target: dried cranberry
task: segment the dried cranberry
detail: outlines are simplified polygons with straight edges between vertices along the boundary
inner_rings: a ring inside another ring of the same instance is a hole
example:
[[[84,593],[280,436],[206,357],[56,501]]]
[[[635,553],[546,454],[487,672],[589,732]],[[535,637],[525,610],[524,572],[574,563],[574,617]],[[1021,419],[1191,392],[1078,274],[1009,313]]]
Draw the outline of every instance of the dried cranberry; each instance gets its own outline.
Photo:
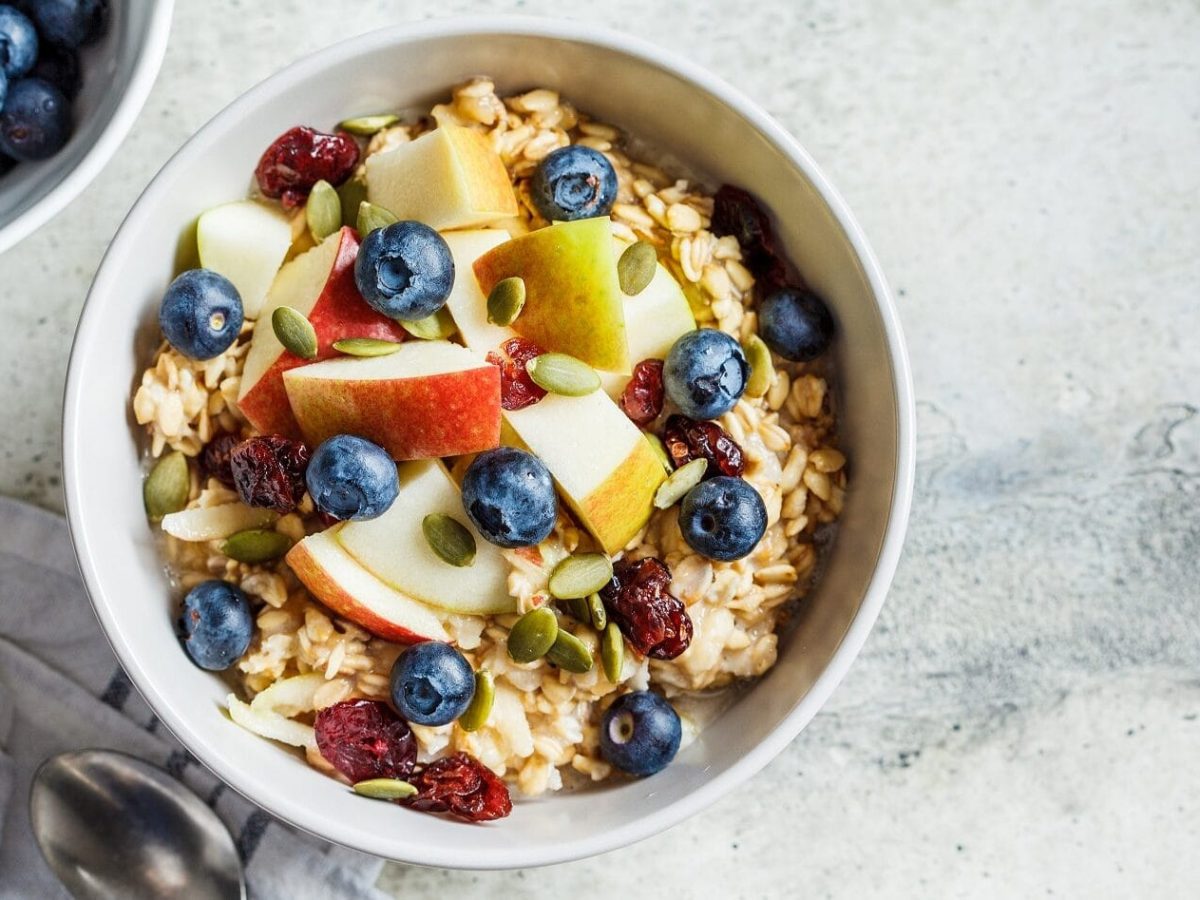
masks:
[[[217,436],[205,446],[201,459],[204,471],[210,476],[216,478],[222,483],[231,488],[235,486],[231,465],[231,453],[233,449],[242,440],[239,436],[229,433],[224,433]]]
[[[660,560],[650,557],[636,561],[622,560],[614,564],[614,577],[601,592],[601,598],[610,617],[633,647],[643,654],[656,659],[674,659],[687,649],[693,636],[693,625],[682,602],[669,593],[671,575],[667,566]]]
[[[636,364],[631,378],[625,387],[619,401],[620,408],[638,427],[645,427],[655,420],[661,414],[664,402],[663,361],[658,359],[646,359]]]
[[[407,779],[414,770],[417,754],[417,743],[409,725],[382,701],[354,699],[340,702],[318,711],[314,725],[316,744],[322,756],[353,783],[374,778],[388,778]]]
[[[535,343],[523,337],[513,337],[502,344],[498,351],[490,351],[486,357],[488,362],[499,367],[501,371],[501,406],[508,411],[523,409],[540,401],[548,393],[532,381],[526,369],[528,361],[546,352]]]
[[[436,760],[409,780],[419,793],[403,802],[416,809],[431,812],[448,812],[469,822],[479,822],[503,818],[511,812],[512,806],[508,788],[501,779],[471,755],[461,752]]]
[[[676,470],[694,459],[707,459],[709,463],[704,479],[720,476],[741,476],[745,469],[744,453],[741,448],[725,430],[715,422],[694,420],[680,414],[675,414],[668,417],[663,437],[664,444]]]
[[[268,508],[284,514],[293,510],[305,493],[305,472],[309,459],[308,449],[301,443],[279,435],[269,435],[250,438],[237,444],[230,452],[230,467],[234,485],[242,501],[248,506]]]
[[[314,185],[322,179],[336,186],[347,179],[359,162],[359,146],[348,133],[326,134],[302,125],[287,131],[273,142],[260,159],[255,172],[257,183],[265,196],[280,199],[285,207],[293,208],[302,204]]]
[[[739,242],[745,264],[768,291],[788,283],[786,266],[781,256],[769,217],[750,193],[730,185],[724,185],[715,193],[711,229],[718,236],[733,235]]]

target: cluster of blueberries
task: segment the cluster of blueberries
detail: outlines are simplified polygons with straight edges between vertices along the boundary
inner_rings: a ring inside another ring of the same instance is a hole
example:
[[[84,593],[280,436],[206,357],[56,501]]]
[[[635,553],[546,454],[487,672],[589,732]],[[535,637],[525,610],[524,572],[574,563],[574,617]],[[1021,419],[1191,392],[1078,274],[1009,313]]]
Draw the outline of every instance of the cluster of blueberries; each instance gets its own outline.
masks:
[[[82,85],[78,50],[102,37],[108,25],[109,0],[15,0],[0,6],[0,176],[20,162],[45,159],[58,152],[67,141],[72,131],[71,104]]]

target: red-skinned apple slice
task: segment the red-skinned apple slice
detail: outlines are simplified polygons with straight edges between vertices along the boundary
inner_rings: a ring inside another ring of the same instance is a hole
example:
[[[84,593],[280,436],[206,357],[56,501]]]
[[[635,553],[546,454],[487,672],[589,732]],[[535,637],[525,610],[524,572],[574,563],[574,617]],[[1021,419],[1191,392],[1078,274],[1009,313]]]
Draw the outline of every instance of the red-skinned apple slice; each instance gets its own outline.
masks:
[[[335,341],[352,337],[402,341],[407,335],[398,323],[376,312],[363,301],[355,285],[354,266],[359,243],[352,229],[344,228],[320,244],[286,264],[277,275],[257,320],[243,372],[238,404],[243,414],[259,431],[298,437],[300,432],[289,405],[283,381],[283,373],[307,362],[284,349],[275,335],[271,320],[274,309],[284,305],[292,307],[309,319],[317,335],[318,360],[337,355],[332,345]]]

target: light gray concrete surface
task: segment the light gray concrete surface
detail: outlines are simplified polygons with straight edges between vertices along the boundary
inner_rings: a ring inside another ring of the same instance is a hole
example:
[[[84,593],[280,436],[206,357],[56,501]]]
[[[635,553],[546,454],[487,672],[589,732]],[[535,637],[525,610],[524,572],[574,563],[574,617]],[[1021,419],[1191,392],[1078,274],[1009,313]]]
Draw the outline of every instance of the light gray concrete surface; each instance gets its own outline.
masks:
[[[114,229],[147,180],[185,138],[239,92],[310,49],[383,24],[438,14],[509,11],[579,17],[629,30],[691,56],[757,98],[802,140],[840,188],[863,223],[897,291],[913,361],[920,409],[919,487],[905,558],[876,632],[825,712],[762,775],[700,816],[654,839],[595,860],[537,871],[478,875],[391,867],[381,883],[403,897],[589,896],[768,897],[1195,896],[1194,858],[1200,834],[1200,313],[1200,6],[1184,1],[843,2],[465,2],[181,0],[167,61],[145,111],[120,155],[70,209],[0,260],[0,379],[7,425],[0,433],[0,491],[59,508],[58,406],[71,334],[88,282]]]

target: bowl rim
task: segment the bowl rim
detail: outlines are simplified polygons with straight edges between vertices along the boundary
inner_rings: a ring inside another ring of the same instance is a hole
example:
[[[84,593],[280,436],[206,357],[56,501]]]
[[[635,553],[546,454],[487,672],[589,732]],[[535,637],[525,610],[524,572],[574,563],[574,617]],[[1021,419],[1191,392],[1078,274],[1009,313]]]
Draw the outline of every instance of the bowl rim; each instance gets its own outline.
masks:
[[[124,141],[142,110],[155,83],[166,53],[174,9],[174,0],[154,0],[149,26],[129,83],[114,112],[97,139],[75,166],[53,187],[28,209],[0,227],[0,253],[7,251],[32,234],[74,200],[102,171]]]
[[[109,643],[134,684],[173,735],[225,783],[278,818],[324,840],[401,862],[455,869],[510,869],[566,862],[617,849],[666,830],[707,807],[766,766],[809,723],[850,668],[878,616],[899,561],[910,511],[915,475],[915,409],[912,378],[898,313],[880,265],[845,201],[796,139],[752,100],[701,66],[643,39],[592,24],[561,19],[511,16],[447,17],[392,26],[347,38],[290,64],[243,93],[196,132],[197,136],[218,122],[240,119],[244,108],[275,89],[313,75],[342,59],[394,44],[468,35],[516,35],[586,44],[617,52],[674,75],[737,111],[804,174],[826,205],[849,242],[877,307],[887,347],[897,413],[895,477],[884,534],[861,605],[825,669],[793,710],[757,745],[726,770],[669,805],[591,838],[565,839],[550,850],[529,851],[476,847],[470,861],[450,845],[412,859],[398,854],[396,844],[385,836],[365,835],[332,820],[317,821],[311,808],[298,798],[266,795],[257,776],[222,762],[206,737],[149,690],[150,681],[100,590],[96,561],[84,540],[85,524],[81,519],[81,435],[76,426],[77,411],[85,399],[79,357],[103,326],[102,309],[92,299],[112,292],[118,273],[105,269],[110,255],[129,238],[126,226],[150,215],[167,173],[188,159],[195,135],[168,160],[128,212],[98,270],[80,318],[70,356],[64,401],[62,450],[65,504],[72,543],[87,593]]]

